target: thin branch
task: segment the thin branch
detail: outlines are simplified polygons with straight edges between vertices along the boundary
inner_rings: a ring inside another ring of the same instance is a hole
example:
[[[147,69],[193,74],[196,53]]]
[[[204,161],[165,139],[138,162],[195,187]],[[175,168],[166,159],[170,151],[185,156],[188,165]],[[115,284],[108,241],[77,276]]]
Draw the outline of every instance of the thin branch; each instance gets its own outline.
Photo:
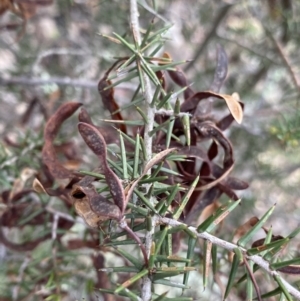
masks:
[[[290,61],[288,57],[285,53],[284,50],[281,45],[272,34],[272,33],[267,30],[266,31],[268,35],[271,39],[276,48],[276,49],[282,60],[294,84],[300,93],[300,81],[297,77],[292,67],[292,63]]]
[[[57,236],[57,231],[59,216],[56,214],[54,214],[52,226],[52,241],[54,242],[56,240]]]
[[[25,269],[26,269],[30,261],[30,258],[26,256],[22,264],[19,269],[19,272],[18,276],[16,280],[17,284],[13,289],[12,294],[13,300],[17,300],[19,295],[19,293],[23,279]]]
[[[145,131],[144,140],[146,151],[147,158],[145,164],[152,158],[152,136],[147,134],[152,131],[154,121],[155,113],[154,109],[150,105],[152,101],[153,94],[149,77],[143,72],[142,72],[145,85],[145,90],[144,95],[145,99],[147,123],[145,126]],[[136,0],[130,0],[130,12],[131,24],[133,33],[136,40],[139,45],[141,44],[141,38],[140,34],[139,21],[138,19],[139,15]]]
[[[54,214],[53,218],[52,229],[52,259],[54,271],[58,270],[57,269],[57,262],[56,258],[57,252],[57,246],[55,242],[57,237],[57,232],[59,217],[57,214]],[[59,286],[56,286],[56,291],[58,295],[60,292]]]
[[[48,212],[54,215],[55,218],[61,218],[72,222],[76,222],[76,220],[70,215],[69,214],[58,211],[53,208],[49,206],[48,206],[44,209]],[[55,237],[54,233],[53,234],[53,230],[52,228],[52,239],[54,240],[55,238],[53,238],[54,236]]]
[[[149,6],[145,0],[138,0],[138,4],[142,6],[143,8],[147,10],[156,17],[160,19],[164,22],[166,23],[170,23],[170,21],[166,19],[166,18],[159,14],[150,6]]]
[[[51,77],[47,78],[33,77],[0,77],[0,86],[15,85],[36,86],[43,85],[56,84],[60,86],[72,86],[76,88],[84,88],[97,89],[98,81],[88,80],[74,79],[67,77]],[[136,89],[135,85],[128,83],[122,83],[117,86],[120,88],[132,90]]]
[[[225,37],[224,36],[220,34],[221,35],[216,34],[216,36],[217,38],[233,44],[247,51],[252,54],[256,55],[258,57],[262,58],[263,60],[267,60],[268,62],[273,64],[277,66],[281,64],[280,63],[276,61],[271,58],[270,58],[264,53],[262,53],[253,49],[253,48],[247,46],[240,43],[236,40]]]
[[[152,138],[149,134],[153,129],[154,118],[155,116],[155,111],[150,105],[152,101],[153,94],[149,77],[143,72],[142,73],[143,78],[145,85],[145,89],[144,93],[147,124],[145,124],[144,137],[144,141],[146,153],[146,159],[145,165],[152,157]],[[139,14],[136,0],[130,0],[130,17],[133,34],[136,41],[139,46],[141,44],[141,40],[139,22]],[[151,280],[148,276],[144,276],[143,281],[141,295],[143,301],[150,301],[152,296],[151,288],[152,284]],[[155,220],[156,219],[152,218],[152,225],[151,230],[146,232],[145,237],[145,248],[147,253],[149,257],[153,239]],[[151,197],[149,202],[153,204],[153,200]],[[146,189],[148,190],[150,186],[147,184]],[[152,173],[150,169],[148,173]]]
[[[244,259],[244,263],[245,265],[252,282],[254,287],[255,288],[258,300],[258,301],[262,301],[260,290],[257,283],[255,278],[253,272],[252,272],[247,260],[246,259],[245,257]]]
[[[229,5],[225,5],[220,11],[213,22],[213,25],[210,31],[207,35],[205,39],[198,49],[196,51],[194,55],[193,60],[186,65],[184,69],[184,71],[188,71],[196,62],[197,60],[202,54],[206,47],[210,41],[215,35],[218,28],[221,23],[226,16],[229,10],[232,6],[230,3]]]
[[[251,92],[252,90],[260,80],[264,78],[268,71],[271,66],[271,64],[268,60],[264,65],[257,70],[256,71],[254,74],[248,76],[242,85],[241,84],[242,89],[240,92],[241,95],[247,94]]]
[[[92,53],[87,53],[87,52],[75,49],[59,48],[51,48],[53,49],[48,49],[40,53],[34,63],[32,69],[35,74],[38,70],[39,66],[38,66],[45,57],[55,55],[64,55],[71,56],[69,55],[78,56],[85,56]]]
[[[230,251],[232,251],[236,248],[239,248],[246,258],[252,261],[258,265],[270,275],[273,277],[275,276],[279,277],[281,281],[289,293],[293,296],[298,300],[300,300],[300,291],[299,291],[280,276],[280,274],[276,271],[271,269],[269,265],[270,265],[268,261],[264,260],[261,256],[257,255],[248,256],[245,249],[235,244],[225,241],[206,232],[198,233],[195,227],[189,227],[189,230],[200,238],[205,239],[212,242],[212,243]],[[169,218],[158,217],[157,219],[158,223],[168,225],[172,227],[180,226],[185,224]]]
[[[155,110],[155,114],[166,116],[175,116],[174,111],[173,110],[169,110],[162,109],[158,110]],[[189,116],[193,116],[189,113],[185,112],[181,112],[177,114],[176,115],[176,116],[181,117],[182,117],[186,115]]]

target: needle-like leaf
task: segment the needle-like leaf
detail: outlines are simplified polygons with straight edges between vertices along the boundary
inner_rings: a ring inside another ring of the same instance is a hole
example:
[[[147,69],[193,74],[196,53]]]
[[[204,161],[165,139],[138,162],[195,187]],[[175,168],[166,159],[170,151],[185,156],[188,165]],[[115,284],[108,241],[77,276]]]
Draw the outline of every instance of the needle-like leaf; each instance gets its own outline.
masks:
[[[276,204],[272,206],[265,214],[253,227],[253,228],[237,241],[238,245],[243,246],[245,246],[248,242],[253,236],[264,224],[273,212],[275,208]]]

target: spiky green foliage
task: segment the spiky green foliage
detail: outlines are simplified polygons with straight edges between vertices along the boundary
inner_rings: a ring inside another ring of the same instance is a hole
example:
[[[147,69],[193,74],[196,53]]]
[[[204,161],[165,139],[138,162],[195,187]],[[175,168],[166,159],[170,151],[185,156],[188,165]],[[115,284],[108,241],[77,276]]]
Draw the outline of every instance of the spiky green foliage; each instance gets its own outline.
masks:
[[[28,259],[20,258],[11,264],[3,264],[2,273],[19,276],[15,283],[20,297],[25,298],[35,293],[37,285],[42,284],[46,300],[60,300],[78,285],[73,280],[84,283],[86,294],[97,291],[114,297],[126,297],[131,300],[141,300],[143,293],[141,284],[147,277],[151,282],[150,300],[191,300],[191,279],[196,275],[203,277],[203,286],[208,289],[212,277],[218,277],[219,270],[228,275],[224,299],[240,289],[242,281],[246,279],[246,292],[249,300],[281,294],[291,301],[291,296],[298,297],[296,288],[288,285],[276,271],[299,274],[298,258],[277,263],[277,255],[299,233],[298,229],[286,237],[272,236],[271,229],[267,229],[267,221],[273,212],[275,205],[254,224],[235,232],[236,244],[220,239],[218,231],[230,216],[234,216],[243,200],[238,199],[234,190],[245,188],[245,183],[229,176],[234,164],[232,146],[229,140],[222,132],[235,120],[240,122],[243,116],[241,103],[235,96],[220,94],[214,90],[210,92],[193,92],[180,68],[184,61],[174,63],[168,55],[162,55],[159,51],[166,41],[165,34],[170,27],[151,24],[144,34],[140,46],[134,35],[113,34],[108,40],[118,42],[119,62],[100,80],[99,89],[104,105],[111,114],[111,119],[101,119],[107,124],[112,124],[118,129],[98,123],[100,119],[79,118],[79,131],[86,144],[95,154],[85,148],[84,155],[89,167],[76,173],[62,165],[52,150],[59,125],[66,121],[67,117],[59,110],[48,121],[43,139],[39,139],[29,150],[38,162],[33,165],[23,161],[22,155],[28,154],[16,151],[13,157],[3,149],[5,155],[1,164],[6,167],[15,157],[17,171],[28,165],[43,174],[38,176],[42,183],[35,185],[35,192],[21,194],[20,198],[15,197],[11,183],[5,182],[12,193],[5,201],[2,228],[10,229],[15,227],[24,240],[22,245],[15,246],[2,234],[2,242],[10,249],[17,251],[31,251]],[[209,106],[203,109],[198,104],[213,96],[226,101],[230,114],[219,120],[215,119]],[[255,272],[269,264],[267,271],[274,279],[274,289],[262,294]],[[112,95],[123,83],[130,83],[136,89],[120,108]],[[144,107],[146,90],[145,75],[149,78],[154,92],[150,107],[156,114],[156,120],[148,120]],[[151,149],[153,153],[151,161],[147,161],[147,147],[144,142],[147,135],[155,139]],[[179,87],[169,91],[165,84],[164,75],[168,74]],[[250,244],[259,228],[269,233],[262,239]],[[233,261],[220,262],[225,250],[233,251]],[[64,178],[73,179],[67,185],[54,181],[61,177],[61,171],[69,174]],[[80,263],[80,254],[89,249],[90,259],[88,263]],[[44,164],[48,168],[53,179],[50,185],[45,185],[45,173]],[[150,250],[143,249],[147,233],[152,233]],[[73,207],[90,227],[75,223],[76,214]],[[149,132],[143,131],[145,124],[154,123],[154,129]],[[10,215],[13,211],[6,205],[15,201],[11,208],[24,210]],[[10,298],[11,288],[6,286],[4,298]],[[228,69],[221,60],[217,59],[217,67]],[[225,194],[226,200],[220,204],[215,200]],[[171,294],[172,288],[178,288],[177,296]],[[225,79],[216,78],[221,86]],[[114,260],[119,260],[121,266],[116,266]],[[92,189],[92,198],[88,194],[88,189]],[[85,135],[86,128],[93,132]],[[78,235],[72,240],[73,231]],[[212,272],[209,266],[212,259]],[[221,156],[216,157],[220,149]],[[43,147],[42,161],[40,154]],[[104,264],[104,257],[109,263]],[[202,218],[201,222],[194,216]]]

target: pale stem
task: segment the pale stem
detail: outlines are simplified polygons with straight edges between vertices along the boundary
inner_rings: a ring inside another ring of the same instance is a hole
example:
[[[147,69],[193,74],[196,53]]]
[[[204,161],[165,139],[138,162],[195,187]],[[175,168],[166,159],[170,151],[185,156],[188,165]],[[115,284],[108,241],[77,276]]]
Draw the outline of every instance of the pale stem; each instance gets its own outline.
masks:
[[[219,246],[232,252],[235,248],[239,248],[242,252],[246,258],[252,261],[258,265],[270,275],[274,277],[275,276],[279,277],[288,292],[294,297],[298,300],[300,300],[300,291],[298,290],[281,277],[281,275],[276,271],[271,269],[269,262],[264,259],[258,255],[254,255],[250,256],[246,254],[246,249],[243,248],[235,244],[225,241],[206,232],[198,233],[196,228],[189,226],[189,230],[195,234],[196,234],[198,238],[206,239],[214,244]],[[172,227],[180,226],[185,224],[169,218],[158,217],[157,219],[158,223],[171,226]]]
[[[143,78],[145,85],[144,98],[145,96],[145,107],[146,111],[147,123],[144,130],[144,140],[147,158],[145,164],[152,158],[152,137],[149,136],[149,132],[151,132],[153,128],[153,124],[154,120],[155,112],[153,108],[151,108],[150,103],[152,102],[153,94],[151,86],[150,80],[147,75],[143,71]],[[136,40],[139,45],[141,44],[141,40],[139,22],[139,14],[136,0],[130,0],[130,17],[132,29],[134,35]],[[152,296],[151,289],[151,280],[147,275],[143,279],[141,295],[143,301],[150,301]],[[152,230],[146,232],[145,237],[145,248],[149,258],[153,237],[155,227],[154,226],[155,222],[152,218]],[[153,203],[152,198],[149,202]],[[151,173],[151,170],[148,171]]]

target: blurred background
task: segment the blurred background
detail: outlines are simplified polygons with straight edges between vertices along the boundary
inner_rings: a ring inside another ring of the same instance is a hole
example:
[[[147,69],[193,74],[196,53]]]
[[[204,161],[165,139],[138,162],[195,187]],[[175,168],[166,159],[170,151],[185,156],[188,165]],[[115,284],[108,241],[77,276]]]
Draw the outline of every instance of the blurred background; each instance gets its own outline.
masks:
[[[155,1],[139,0],[140,27],[145,31],[153,19],[156,29],[172,24],[166,35],[166,42],[160,53],[167,51],[175,61],[189,60],[181,66],[196,91],[207,90],[212,82],[216,61],[217,44],[221,44],[227,52],[229,68],[227,78],[221,90],[225,94],[238,93],[245,105],[244,118],[242,125],[235,124],[227,134],[234,145],[236,163],[233,175],[248,182],[250,187],[241,193],[242,204],[226,221],[222,231],[224,239],[229,239],[235,228],[253,216],[261,217],[275,202],[277,206],[267,225],[273,227],[274,235],[287,235],[299,225],[300,205],[300,153],[299,149],[300,135],[300,58],[299,54],[300,40],[300,2],[288,0],[246,1],[173,0]],[[22,182],[23,187],[30,187],[36,170],[40,167],[43,126],[46,120],[60,104],[70,100],[82,102],[96,120],[110,115],[103,109],[97,89],[97,83],[108,67],[114,62],[114,57],[129,55],[124,48],[105,37],[115,32],[123,36],[130,36],[129,1],[63,0],[15,1],[1,0],[0,9],[0,192],[15,189],[17,178]],[[27,277],[38,277],[38,267],[33,268],[29,276],[24,276],[26,267],[35,259],[47,258],[45,254],[47,245],[32,254],[11,252],[0,244],[0,296],[0,300],[62,300],[57,297],[43,299],[43,293],[51,291],[54,281],[40,289],[40,297],[28,297],[32,286],[20,286],[20,280]],[[101,294],[93,292],[93,272],[86,274],[91,268],[84,254],[88,251],[81,251],[73,280],[67,277],[64,283],[67,292],[63,300],[79,300],[84,297],[88,300],[102,300]],[[135,83],[122,83],[115,93],[119,104],[124,104],[135,89]],[[64,135],[74,136],[77,156],[86,156],[76,143],[77,136],[75,118],[64,129],[59,139],[63,140]],[[299,255],[297,240],[290,245],[287,256]],[[64,272],[71,273],[75,264],[69,259]],[[83,225],[78,225],[73,234],[83,233]],[[192,291],[191,296],[197,296],[197,284]],[[209,300],[208,291],[202,295]],[[19,238],[16,230],[14,234],[17,242]],[[236,295],[237,300],[243,300],[241,296]],[[32,235],[29,228],[26,235]],[[109,261],[114,259],[105,257]]]

